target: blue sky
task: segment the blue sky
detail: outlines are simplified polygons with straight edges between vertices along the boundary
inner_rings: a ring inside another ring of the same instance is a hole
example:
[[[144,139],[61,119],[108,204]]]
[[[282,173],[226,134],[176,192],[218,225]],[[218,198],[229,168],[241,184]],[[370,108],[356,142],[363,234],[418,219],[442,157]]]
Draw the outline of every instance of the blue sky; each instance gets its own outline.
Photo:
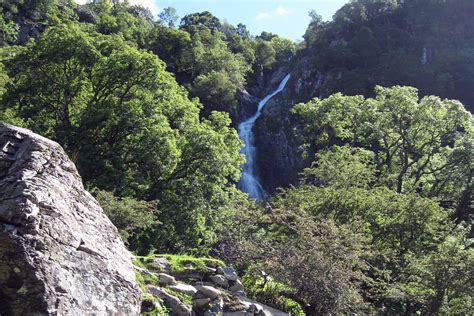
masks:
[[[332,16],[347,0],[128,0],[133,4],[139,4],[149,8],[156,15],[164,8],[170,6],[176,8],[180,17],[190,13],[205,11],[209,11],[222,20],[226,20],[235,25],[242,22],[246,25],[253,35],[258,35],[263,31],[267,31],[275,33],[281,36],[297,40],[301,38],[310,20],[308,16],[308,12],[314,9],[326,20],[330,20]],[[83,3],[88,0],[75,0],[79,3]]]
[[[333,14],[349,0],[252,0],[154,0],[159,9],[171,6],[177,9],[178,13],[181,17],[186,14],[205,10],[209,11],[222,20],[226,20],[235,25],[241,22],[246,25],[253,35],[260,34],[261,31],[267,31],[296,40],[301,38],[310,20],[308,16],[308,12],[314,9],[326,20],[330,20]]]

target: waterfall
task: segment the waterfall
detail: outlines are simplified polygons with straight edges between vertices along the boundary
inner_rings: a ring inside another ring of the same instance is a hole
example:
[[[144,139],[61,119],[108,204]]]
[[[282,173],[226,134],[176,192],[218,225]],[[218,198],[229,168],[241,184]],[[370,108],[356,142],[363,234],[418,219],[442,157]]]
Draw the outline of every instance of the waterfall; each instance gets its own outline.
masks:
[[[250,197],[260,201],[265,198],[267,194],[266,193],[258,178],[256,171],[257,164],[256,157],[256,149],[254,139],[253,128],[257,120],[261,115],[263,109],[268,101],[283,90],[290,78],[290,74],[287,74],[281,82],[276,90],[268,95],[259,102],[257,111],[253,116],[242,122],[238,126],[238,132],[240,137],[244,143],[244,146],[242,152],[245,156],[246,162],[243,168],[242,177],[238,185],[241,190],[249,194]]]

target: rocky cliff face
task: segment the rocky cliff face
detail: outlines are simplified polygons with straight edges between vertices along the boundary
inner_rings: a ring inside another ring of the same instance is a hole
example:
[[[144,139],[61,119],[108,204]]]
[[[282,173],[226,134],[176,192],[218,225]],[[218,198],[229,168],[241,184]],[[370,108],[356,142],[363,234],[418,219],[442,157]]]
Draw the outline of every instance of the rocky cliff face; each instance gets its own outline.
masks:
[[[290,114],[291,107],[296,103],[306,101],[319,92],[324,85],[326,76],[322,73],[310,71],[306,65],[309,61],[303,58],[296,62],[291,70],[286,67],[278,68],[265,80],[265,84],[260,86],[260,91],[253,89],[249,90],[260,97],[273,91],[286,74],[291,73],[291,77],[285,89],[269,101],[265,107],[262,115],[257,121],[254,129],[257,152],[258,169],[262,184],[267,192],[272,193],[279,187],[285,187],[296,182],[298,177],[298,172],[308,163],[302,157],[299,144],[294,131],[295,125]],[[240,113],[254,113],[256,108],[240,99],[239,104]],[[246,118],[242,114],[240,118]]]
[[[93,197],[84,189],[76,168],[59,145],[26,130],[0,123],[0,315],[138,315],[140,306],[140,292],[135,282],[135,276],[130,256],[120,239],[117,231]]]

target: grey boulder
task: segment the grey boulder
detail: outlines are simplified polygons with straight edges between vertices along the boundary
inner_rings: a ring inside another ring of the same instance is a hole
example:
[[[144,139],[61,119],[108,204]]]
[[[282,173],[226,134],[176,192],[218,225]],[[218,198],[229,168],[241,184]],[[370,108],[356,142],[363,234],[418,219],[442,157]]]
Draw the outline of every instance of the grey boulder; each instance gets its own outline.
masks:
[[[74,165],[58,144],[24,129],[17,128],[0,122],[0,315],[138,315],[140,311],[140,290],[136,284],[131,256],[120,239],[118,232],[94,198],[84,190],[81,179]]]

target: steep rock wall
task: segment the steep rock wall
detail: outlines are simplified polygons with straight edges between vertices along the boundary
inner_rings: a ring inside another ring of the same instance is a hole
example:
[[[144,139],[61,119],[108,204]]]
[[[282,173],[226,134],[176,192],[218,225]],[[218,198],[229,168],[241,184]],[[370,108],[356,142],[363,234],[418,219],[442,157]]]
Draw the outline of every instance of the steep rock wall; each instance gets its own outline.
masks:
[[[293,105],[300,102],[305,102],[315,95],[319,95],[329,75],[312,70],[308,66],[309,61],[304,57],[295,62],[291,71],[286,69],[286,73],[291,72],[291,77],[285,89],[278,95],[269,101],[255,127],[255,137],[257,149],[258,170],[264,187],[267,192],[272,193],[279,187],[286,187],[297,182],[299,173],[308,163],[308,159],[314,154],[310,152],[303,152],[296,135],[298,126],[290,112]],[[270,84],[278,80],[281,75],[282,71],[276,71]]]

